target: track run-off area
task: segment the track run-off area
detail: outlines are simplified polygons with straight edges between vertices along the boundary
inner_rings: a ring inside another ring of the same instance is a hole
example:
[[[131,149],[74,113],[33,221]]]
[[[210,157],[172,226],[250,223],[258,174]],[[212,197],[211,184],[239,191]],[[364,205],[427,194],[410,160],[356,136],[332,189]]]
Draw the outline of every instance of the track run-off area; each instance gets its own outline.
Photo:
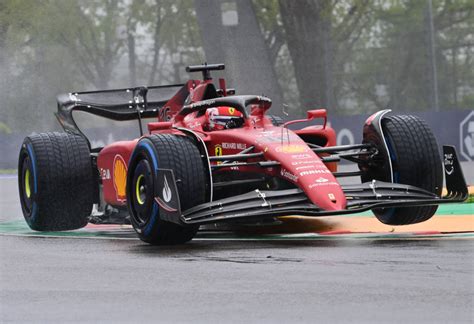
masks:
[[[474,203],[469,203],[440,206],[436,215],[425,223],[398,227],[382,225],[370,212],[353,215],[315,218],[299,217],[283,217],[278,224],[230,229],[206,227],[189,243],[177,246],[151,246],[140,241],[129,225],[89,225],[80,230],[64,232],[36,232],[29,229],[23,218],[18,198],[16,177],[0,177],[0,322],[102,322],[125,323],[147,322],[292,323],[336,322],[393,323],[469,323],[474,321]]]
[[[282,217],[279,224],[262,226],[241,226],[232,230],[227,229],[223,230],[214,229],[207,227],[199,232],[195,240],[326,240],[349,239],[417,239],[474,238],[474,204],[456,204],[440,207],[436,215],[429,221],[418,224],[403,226],[391,226],[382,224],[373,216],[368,213],[364,213],[347,216],[321,217],[315,218],[294,216]],[[23,219],[17,219],[0,222],[0,235],[44,237],[84,238],[109,239],[137,239],[136,234],[130,225],[98,225],[90,224],[83,229],[61,232],[38,232],[30,230]]]
[[[447,204],[439,206],[436,215],[426,222],[411,225],[399,226],[391,226],[383,224],[376,219],[371,212],[340,216],[322,217],[308,217],[294,216],[280,217],[279,221],[268,225],[252,226],[234,226],[230,228],[226,226],[203,226],[194,240],[323,240],[354,239],[448,239],[465,239],[474,238],[474,203],[462,203],[460,204]],[[55,232],[38,232],[30,230],[22,217],[17,195],[17,189],[13,187],[16,181],[16,176],[4,176],[0,177],[0,183],[3,183],[2,189],[7,186],[13,189],[2,194],[2,211],[0,215],[0,235],[44,237],[83,238],[108,239],[138,239],[130,225],[99,225],[89,224],[84,228],[75,231]],[[470,194],[474,193],[473,187],[470,187]],[[7,215],[10,210],[12,215]]]

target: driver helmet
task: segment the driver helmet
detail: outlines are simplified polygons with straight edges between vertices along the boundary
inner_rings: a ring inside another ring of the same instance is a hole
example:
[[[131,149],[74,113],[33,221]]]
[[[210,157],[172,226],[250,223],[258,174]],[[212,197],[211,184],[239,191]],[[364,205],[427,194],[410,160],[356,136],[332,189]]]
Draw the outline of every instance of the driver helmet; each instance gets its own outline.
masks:
[[[210,108],[206,110],[207,129],[211,131],[216,130],[221,130],[241,127],[244,123],[244,116],[241,112],[234,108],[223,106],[219,106],[221,107]]]

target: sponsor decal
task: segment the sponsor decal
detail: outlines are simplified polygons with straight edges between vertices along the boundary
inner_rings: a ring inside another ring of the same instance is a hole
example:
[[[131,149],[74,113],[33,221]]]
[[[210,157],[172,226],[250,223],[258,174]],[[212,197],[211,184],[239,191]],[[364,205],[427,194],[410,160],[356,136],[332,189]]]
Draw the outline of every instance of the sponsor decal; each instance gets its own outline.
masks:
[[[309,185],[308,188],[311,189],[322,186],[339,186],[339,183],[335,182],[325,182],[323,183],[314,183]]]
[[[282,141],[281,137],[269,136],[264,136],[266,137],[258,138],[257,137],[256,142],[259,143],[271,143],[280,142]]]
[[[280,172],[281,176],[282,176],[294,182],[296,182],[298,179],[298,177],[292,173],[285,169],[283,167]]]
[[[300,172],[299,175],[302,176],[318,174],[327,174],[332,173],[329,170],[325,169],[318,169],[314,170],[309,170]]]
[[[104,180],[109,180],[111,178],[110,169],[106,169],[100,168],[99,172],[100,172],[101,179]]]
[[[305,159],[312,158],[313,156],[309,154],[294,154],[296,155],[291,155],[291,158],[294,159]],[[313,161],[310,162],[313,163]],[[295,163],[294,165],[296,165]]]
[[[157,185],[161,184],[161,187],[157,186],[158,195],[153,198],[161,208],[160,213],[160,218],[168,221],[174,217],[175,213],[179,211],[179,197],[174,184],[175,180],[174,179],[173,172],[170,170],[158,170],[158,173],[156,175]]]
[[[195,108],[203,106],[209,106],[215,104],[215,100],[206,100],[204,101],[192,104],[191,107],[191,108]]]
[[[328,193],[328,197],[331,201],[335,202],[336,200],[335,195],[332,193]]]
[[[116,194],[116,200],[122,202],[126,200],[126,184],[127,170],[127,166],[122,156],[117,154],[114,158],[113,167],[113,182]]]
[[[313,164],[316,168],[316,165],[321,164],[323,164],[322,161],[316,160],[311,160],[307,161],[294,161],[290,163],[293,165],[298,165]],[[308,157],[304,157],[301,159],[305,159]],[[310,155],[309,157],[311,157]]]
[[[243,143],[229,143],[223,142],[222,144],[222,148],[225,149],[236,149],[243,150],[247,148],[247,145]]]
[[[195,122],[194,122],[188,125],[189,128],[192,129],[196,128],[202,125],[201,124],[201,123],[197,121]]]
[[[451,175],[454,171],[454,157],[452,153],[448,153],[450,154],[444,154],[444,161],[445,171],[447,175]]]
[[[259,143],[273,143],[286,141],[290,140],[297,140],[299,137],[293,133],[287,132],[283,133],[282,131],[275,131],[271,130],[273,131],[264,131],[257,134],[256,135],[256,142]]]
[[[163,200],[168,203],[169,202],[171,201],[172,197],[172,193],[170,188],[168,182],[166,175],[164,177],[163,191],[162,192],[163,196]]]
[[[282,153],[302,153],[307,151],[308,150],[307,146],[298,144],[291,144],[287,145],[279,146],[276,147],[276,151]]]
[[[296,170],[307,169],[311,169],[315,167],[314,165],[302,165],[304,166],[296,167]]]
[[[229,114],[234,115],[235,113],[235,108],[229,107],[228,110]]]
[[[474,112],[472,112],[468,115],[461,121],[460,126],[460,148],[461,148],[460,152],[463,157],[468,161],[474,161]]]
[[[169,121],[171,118],[171,113],[170,115],[171,109],[169,106],[167,106],[160,109],[158,115],[159,113],[159,120],[165,121]]]
[[[223,150],[221,145],[220,144],[216,144],[218,145],[215,145],[214,152],[215,152],[215,156],[222,156],[223,154]]]
[[[263,131],[256,135],[256,137],[263,137],[272,136],[274,133],[274,131]]]
[[[69,99],[72,101],[81,101],[81,99],[78,99],[76,95],[77,94],[69,93]]]
[[[216,144],[218,145],[215,145],[214,152],[215,152],[215,156],[222,156],[223,154],[223,150],[221,145],[220,144]],[[222,161],[217,161],[217,165],[223,164],[222,163]]]
[[[323,177],[321,177],[317,179],[316,178],[315,182],[320,183],[328,182],[329,180]]]

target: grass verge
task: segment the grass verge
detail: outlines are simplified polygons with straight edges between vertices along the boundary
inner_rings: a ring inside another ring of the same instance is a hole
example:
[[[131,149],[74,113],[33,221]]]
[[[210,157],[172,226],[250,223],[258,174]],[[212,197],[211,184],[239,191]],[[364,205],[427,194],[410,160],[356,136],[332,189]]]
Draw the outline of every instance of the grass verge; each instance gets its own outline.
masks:
[[[0,169],[0,175],[4,175],[17,174],[17,169]]]

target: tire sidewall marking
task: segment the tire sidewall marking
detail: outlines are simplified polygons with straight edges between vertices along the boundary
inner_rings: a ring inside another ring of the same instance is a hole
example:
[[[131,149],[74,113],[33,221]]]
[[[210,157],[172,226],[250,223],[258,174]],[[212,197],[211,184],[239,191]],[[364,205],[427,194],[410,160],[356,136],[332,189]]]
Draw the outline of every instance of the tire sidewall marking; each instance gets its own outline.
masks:
[[[32,172],[33,178],[34,188],[32,196],[31,195],[32,205],[31,212],[27,220],[30,224],[35,222],[37,214],[37,205],[36,200],[38,189],[38,182],[36,168],[36,160],[33,149],[32,145],[28,142],[26,145],[27,154],[30,160],[30,164],[32,168]],[[22,178],[24,182],[23,176],[22,174]]]
[[[152,163],[152,176],[154,179],[158,170],[158,163],[156,151],[148,138],[144,138],[139,141],[131,158],[129,164],[133,164],[133,169],[135,169],[138,164],[136,160],[137,155],[141,153],[147,158],[151,159]],[[134,223],[136,223],[139,233],[148,236],[152,230],[159,216],[159,210],[156,202],[154,200],[152,207],[151,215],[147,222],[141,226],[139,222],[134,219]]]

